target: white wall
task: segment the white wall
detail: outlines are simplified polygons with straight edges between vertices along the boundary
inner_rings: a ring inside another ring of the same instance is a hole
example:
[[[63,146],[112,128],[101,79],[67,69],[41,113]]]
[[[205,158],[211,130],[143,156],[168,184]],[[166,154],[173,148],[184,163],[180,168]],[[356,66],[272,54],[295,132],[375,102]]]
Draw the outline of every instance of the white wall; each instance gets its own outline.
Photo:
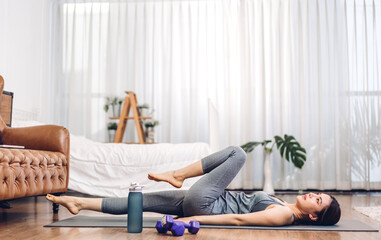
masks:
[[[0,0],[0,75],[4,76],[5,84],[5,90],[14,92],[14,118],[32,118],[43,121],[48,119],[47,104],[45,100],[45,95],[41,90],[42,84],[48,84],[48,77],[49,69],[48,65],[49,47],[49,0]]]

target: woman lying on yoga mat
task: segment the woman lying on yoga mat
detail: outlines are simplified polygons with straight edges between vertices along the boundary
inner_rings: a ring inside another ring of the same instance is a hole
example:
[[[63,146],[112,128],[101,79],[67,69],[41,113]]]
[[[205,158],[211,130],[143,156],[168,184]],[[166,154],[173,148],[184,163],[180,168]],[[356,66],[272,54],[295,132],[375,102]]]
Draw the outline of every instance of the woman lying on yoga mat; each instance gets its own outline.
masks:
[[[334,197],[323,193],[313,193],[297,196],[295,204],[290,204],[264,192],[258,192],[248,195],[242,192],[224,191],[242,167],[246,159],[246,153],[239,147],[229,147],[221,151],[212,154],[184,168],[160,174],[149,174],[147,178],[157,181],[165,181],[177,188],[181,188],[184,180],[188,178],[204,175],[189,190],[167,191],[148,193],[143,193],[143,211],[174,215],[180,216],[180,221],[186,221],[197,220],[202,224],[231,225],[247,225],[280,226],[298,223],[309,224],[334,225],[339,221],[341,213],[340,206]],[[75,215],[82,209],[93,210],[113,214],[127,214],[127,198],[82,198],[66,196],[58,197],[51,195],[46,195],[48,200],[62,205]]]

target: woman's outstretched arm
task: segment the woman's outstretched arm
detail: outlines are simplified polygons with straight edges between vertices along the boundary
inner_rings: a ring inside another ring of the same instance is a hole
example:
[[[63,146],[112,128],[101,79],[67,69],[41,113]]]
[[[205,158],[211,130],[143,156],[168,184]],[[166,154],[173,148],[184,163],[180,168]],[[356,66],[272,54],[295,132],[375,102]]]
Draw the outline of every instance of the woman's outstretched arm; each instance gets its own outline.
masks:
[[[262,211],[245,214],[230,214],[212,215],[192,216],[194,217],[180,218],[176,220],[181,221],[187,222],[191,221],[197,221],[202,224],[219,225],[237,225],[276,226],[282,226],[292,224],[294,219],[293,220],[292,212],[289,208],[280,206],[273,206],[275,207]]]

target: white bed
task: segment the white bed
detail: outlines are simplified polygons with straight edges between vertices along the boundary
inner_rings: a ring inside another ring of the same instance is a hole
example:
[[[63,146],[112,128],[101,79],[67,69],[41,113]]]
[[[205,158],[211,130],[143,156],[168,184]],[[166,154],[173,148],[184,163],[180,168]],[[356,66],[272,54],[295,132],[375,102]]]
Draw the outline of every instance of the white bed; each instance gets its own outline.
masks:
[[[146,175],[150,172],[163,172],[182,167],[194,162],[211,153],[211,150],[208,143],[162,144],[133,145],[127,144],[101,143],[71,134],[70,143],[70,158],[69,189],[88,194],[106,197],[123,197],[128,196],[128,188],[131,182],[138,182],[144,186],[144,192],[150,192],[168,190],[175,190],[175,188],[168,184],[163,182],[159,183],[148,180]],[[13,127],[23,127],[37,125],[41,125],[41,123],[33,121],[13,121]],[[192,178],[185,181],[182,189],[187,189],[200,178]]]
[[[210,153],[209,144],[203,143],[171,144],[156,144],[142,145],[136,144],[132,145],[128,144],[102,143],[95,142],[87,139],[71,135],[71,139],[69,185],[70,189],[84,193],[107,197],[124,197],[128,195],[128,188],[131,182],[138,182],[144,186],[144,192],[148,192],[168,190],[174,190],[175,188],[168,184],[163,182],[157,183],[147,179],[147,173],[152,172],[159,173],[185,166],[198,160]],[[182,189],[187,189],[199,178],[192,178],[185,181]]]

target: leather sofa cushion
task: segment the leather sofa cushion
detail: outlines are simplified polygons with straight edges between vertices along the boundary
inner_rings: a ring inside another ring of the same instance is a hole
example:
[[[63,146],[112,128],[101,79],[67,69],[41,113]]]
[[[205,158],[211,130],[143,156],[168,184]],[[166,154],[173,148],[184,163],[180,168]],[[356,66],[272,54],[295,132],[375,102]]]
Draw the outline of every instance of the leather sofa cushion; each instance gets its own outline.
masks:
[[[12,149],[0,148],[0,200],[4,200],[29,196],[60,192],[64,192],[67,190],[68,164],[66,157],[63,153],[59,152],[35,150],[23,149]]]

